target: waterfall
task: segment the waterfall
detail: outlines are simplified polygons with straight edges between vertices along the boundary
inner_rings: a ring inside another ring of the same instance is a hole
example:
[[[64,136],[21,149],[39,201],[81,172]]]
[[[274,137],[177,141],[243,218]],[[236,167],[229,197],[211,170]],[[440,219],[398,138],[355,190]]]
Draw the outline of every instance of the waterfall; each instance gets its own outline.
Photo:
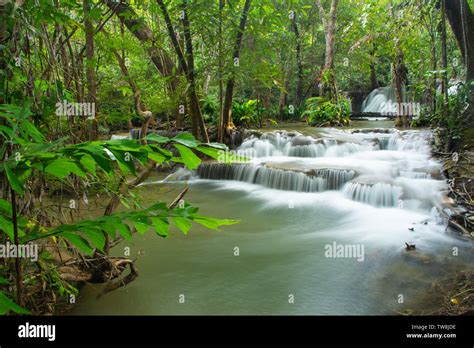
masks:
[[[324,157],[343,157],[349,154],[362,151],[370,150],[372,146],[368,144],[361,144],[349,142],[344,140],[324,139],[317,139],[294,132],[276,132],[274,133],[265,133],[260,138],[252,136],[244,141],[237,151],[239,155],[254,158],[281,156],[309,158]]]
[[[369,94],[363,102],[362,105],[362,112],[371,113],[379,113],[381,114],[390,112],[389,106],[396,101],[395,92],[395,88],[392,86],[386,86],[384,87],[380,87],[375,89],[371,92]]]
[[[282,131],[265,133],[258,137],[254,135],[244,141],[237,151],[240,155],[245,155],[252,158],[249,163],[237,163],[229,164],[214,162],[201,163],[197,171],[199,178],[214,180],[232,180],[261,186],[267,188],[299,192],[312,192],[335,191],[343,198],[378,207],[396,207],[402,209],[431,209],[439,198],[444,187],[443,182],[432,177],[439,177],[440,167],[430,159],[431,149],[431,133],[427,131],[372,130],[343,132],[332,128],[317,138],[294,132],[286,132]]]
[[[403,190],[399,187],[384,183],[378,183],[373,185],[356,183],[349,183],[344,186],[343,191],[344,195],[348,198],[375,206],[384,207],[394,207],[398,205]]]
[[[130,138],[133,139],[140,139],[142,136],[142,130],[140,129],[135,129],[135,128],[130,130]]]
[[[344,184],[353,178],[355,174],[354,171],[350,171],[333,169],[321,169],[313,170],[307,173],[252,165],[241,164],[202,163],[198,169],[198,176],[204,179],[223,180],[233,180],[251,183],[261,185],[269,188],[302,192],[319,192],[327,190],[332,190],[341,188]]]

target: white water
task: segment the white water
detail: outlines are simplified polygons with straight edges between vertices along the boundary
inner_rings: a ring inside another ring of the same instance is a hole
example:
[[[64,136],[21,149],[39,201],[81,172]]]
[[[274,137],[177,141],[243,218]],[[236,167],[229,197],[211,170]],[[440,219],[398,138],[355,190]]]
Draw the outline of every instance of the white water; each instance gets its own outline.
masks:
[[[229,164],[211,163],[203,164],[198,171],[200,177],[204,179],[223,180],[235,180],[259,185],[269,188],[302,192],[320,192],[328,190],[339,190],[346,198],[379,207],[404,207],[406,202],[411,207],[416,207],[430,211],[433,207],[443,205],[443,193],[447,188],[439,173],[440,165],[430,157],[430,132],[405,131],[350,133],[332,129],[322,134],[322,138],[317,139],[294,132],[279,132],[263,134],[260,138],[253,136],[245,141],[238,150],[239,154],[253,157],[249,164]]]
[[[375,113],[386,114],[392,111],[390,107],[396,100],[395,94],[395,90],[393,86],[387,86],[383,87],[380,87],[370,92],[370,93],[363,102],[362,107],[362,112],[370,112]]]
[[[446,233],[446,225],[439,210],[448,208],[445,197],[446,183],[439,174],[440,164],[430,157],[430,132],[385,130],[345,131],[328,129],[312,137],[295,132],[268,133],[260,138],[248,138],[238,150],[253,156],[249,164],[206,164],[198,171],[206,180],[182,170],[160,181],[149,182],[139,190],[145,205],[161,200],[172,201],[181,190],[183,183],[190,187],[185,199],[199,207],[202,214],[216,217],[240,219],[240,224],[224,227],[220,233],[195,226],[185,237],[177,231],[164,240],[150,234],[134,237],[133,242],[125,242],[113,250],[117,256],[123,256],[123,247],[130,247],[132,255],[143,253],[136,263],[141,275],[133,283],[97,299],[97,290],[90,286],[81,292],[82,297],[74,312],[78,314],[393,314],[416,305],[426,309],[426,302],[419,299],[419,295],[429,290],[432,282],[468,261],[470,244],[454,238]],[[365,247],[364,262],[352,258],[327,258],[324,247],[335,243],[349,245],[357,244]],[[416,251],[406,252],[404,242],[416,245]],[[187,296],[185,305],[178,302],[180,294]],[[453,246],[459,247],[459,256],[453,256]],[[295,295],[295,303],[288,303],[289,294]],[[405,303],[398,303],[398,294],[403,294]],[[241,254],[234,255],[236,246]]]

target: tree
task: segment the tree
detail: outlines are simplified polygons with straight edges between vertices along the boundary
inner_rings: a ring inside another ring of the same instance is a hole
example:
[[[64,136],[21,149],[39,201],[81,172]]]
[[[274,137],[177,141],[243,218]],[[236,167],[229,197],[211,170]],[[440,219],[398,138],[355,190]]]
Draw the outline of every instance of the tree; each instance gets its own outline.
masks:
[[[208,136],[200,108],[199,99],[197,95],[196,86],[194,64],[194,60],[189,20],[187,10],[186,0],[181,4],[182,18],[184,28],[184,32],[186,49],[186,61],[176,34],[174,28],[163,0],[157,0],[165,20],[167,30],[176,53],[181,67],[185,73],[186,78],[189,84],[188,95],[192,119],[193,135],[201,138],[204,142],[209,142]]]
[[[232,104],[233,97],[235,84],[235,77],[233,73],[231,73],[231,77],[227,81],[225,93],[224,103],[222,115],[222,121],[221,123],[222,127],[219,134],[219,141],[223,143],[224,136],[229,128],[232,128],[231,108]],[[233,55],[233,60],[234,64],[239,64],[240,52],[242,44],[242,40],[245,29],[248,13],[250,8],[251,0],[246,0],[243,8],[239,26],[234,46]]]
[[[296,12],[294,12],[291,21],[291,26],[293,31],[295,35],[296,49],[297,73],[297,80],[296,99],[296,103],[299,107],[303,100],[303,67],[301,53],[301,41],[296,20]]]
[[[95,30],[91,18],[91,4],[90,0],[84,0],[83,3],[84,16],[85,38],[86,67],[87,87],[88,92],[87,97],[88,102],[94,105],[94,109],[97,111],[95,106],[97,101],[96,98],[96,80],[94,54],[94,34]],[[98,137],[98,124],[96,118],[94,117],[91,128],[90,140],[96,140]]]
[[[440,0],[445,2],[445,11],[449,22],[455,36],[465,62],[466,68],[467,69],[466,80],[474,80],[474,15],[467,1],[468,0]]]
[[[329,82],[327,87],[335,90],[334,60],[335,52],[335,44],[336,22],[336,15],[338,3],[338,0],[331,0],[330,10],[327,14],[320,0],[316,0],[316,4],[318,7],[323,24],[325,36],[325,60],[324,65],[323,74],[329,74],[328,78]],[[333,96],[338,95],[336,90]],[[321,86],[321,92],[324,87],[325,86]]]

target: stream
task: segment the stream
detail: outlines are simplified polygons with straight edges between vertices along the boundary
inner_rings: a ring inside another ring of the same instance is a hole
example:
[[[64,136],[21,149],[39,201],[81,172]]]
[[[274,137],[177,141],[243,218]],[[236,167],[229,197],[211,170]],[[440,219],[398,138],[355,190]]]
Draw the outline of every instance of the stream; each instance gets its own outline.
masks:
[[[84,287],[71,314],[86,315],[181,315],[268,314],[363,315],[396,314],[408,309],[430,310],[436,307],[425,295],[435,281],[472,262],[471,243],[454,237],[446,232],[446,223],[439,211],[449,213],[451,208],[446,197],[447,185],[440,173],[441,164],[431,157],[431,133],[424,130],[395,130],[390,122],[358,122],[352,129],[317,128],[284,125],[286,130],[265,130],[264,135],[248,137],[238,149],[239,154],[250,157],[250,162],[231,165],[207,161],[195,172],[180,171],[163,180],[163,175],[156,174],[137,190],[146,205],[160,200],[171,201],[186,185],[190,188],[185,200],[200,208],[202,214],[222,218],[239,219],[240,224],[222,227],[220,233],[195,225],[186,237],[176,230],[165,240],[151,233],[134,236],[132,242],[124,242],[113,249],[113,255],[123,256],[125,248],[130,247],[132,259],[140,252],[136,263],[140,276],[131,284],[98,298],[102,285],[90,284]],[[416,246],[416,250],[405,251],[405,242]]]

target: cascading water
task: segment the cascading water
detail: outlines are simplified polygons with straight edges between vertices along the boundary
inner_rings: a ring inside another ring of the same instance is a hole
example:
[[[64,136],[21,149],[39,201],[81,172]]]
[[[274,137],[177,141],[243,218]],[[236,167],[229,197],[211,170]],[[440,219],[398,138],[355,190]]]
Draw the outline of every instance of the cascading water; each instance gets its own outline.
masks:
[[[322,192],[328,190],[339,190],[343,197],[377,207],[404,207],[404,200],[419,200],[417,206],[435,206],[442,193],[443,181],[432,179],[432,173],[439,175],[439,167],[430,157],[430,133],[409,131],[370,131],[349,133],[335,130],[331,130],[319,138],[305,136],[297,132],[282,132],[264,133],[260,137],[252,136],[245,140],[237,150],[238,154],[251,157],[250,163],[244,164],[234,164],[208,163],[202,164],[198,170],[199,177],[203,179],[222,180],[234,180],[281,190],[303,192]],[[410,192],[414,191],[423,179],[435,195],[412,197]]]
[[[362,202],[376,206],[393,207],[397,205],[403,190],[399,187],[383,183],[378,183],[371,185],[356,183],[350,183],[345,186],[343,191],[345,196],[354,200]]]
[[[374,89],[365,99],[362,104],[362,112],[369,113],[375,113],[386,114],[392,111],[389,106],[396,101],[395,90],[393,86],[386,86]]]
[[[405,309],[397,300],[398,294],[403,294],[407,308],[422,293],[428,290],[439,275],[469,262],[471,244],[456,239],[447,234],[445,217],[451,208],[445,194],[447,185],[440,174],[440,163],[430,157],[430,133],[425,131],[399,131],[392,129],[370,129],[346,130],[305,128],[304,133],[282,131],[266,133],[246,139],[237,151],[250,157],[249,162],[231,164],[204,162],[195,173],[181,169],[170,175],[157,174],[138,189],[145,205],[175,200],[184,183],[189,187],[185,199],[199,207],[201,214],[225,219],[239,219],[240,223],[223,228],[221,233],[207,231],[196,224],[186,236],[173,232],[172,223],[169,238],[164,242],[149,234],[137,235],[132,245],[127,241],[120,247],[130,247],[133,253],[143,250],[146,256],[137,260],[141,275],[138,282],[98,298],[96,288],[88,285],[81,293],[82,300],[74,311],[78,314],[192,314],[314,314],[395,314]],[[333,258],[326,254],[326,248],[335,244],[347,246],[363,246],[365,251],[358,259],[349,257]],[[405,252],[405,242],[416,245],[416,250]],[[177,299],[182,293],[186,298],[186,304],[181,304]],[[294,294],[296,301],[290,305],[287,294]],[[453,247],[459,248],[459,256],[453,256]]]
[[[349,171],[334,169],[318,169],[307,172],[303,172],[279,169],[269,168],[263,165],[252,165],[240,164],[234,165],[214,163],[207,163],[199,166],[198,173],[201,178],[219,180],[234,180],[256,184],[271,188],[301,192],[319,192],[327,190],[338,189],[345,183],[354,178],[354,171]]]
[[[237,151],[239,155],[251,157],[268,157],[277,156],[300,157],[334,157],[346,156],[352,153],[371,149],[373,145],[356,142],[350,142],[333,139],[317,139],[294,132],[276,132],[274,133],[264,133],[260,138],[253,136],[243,142]]]

